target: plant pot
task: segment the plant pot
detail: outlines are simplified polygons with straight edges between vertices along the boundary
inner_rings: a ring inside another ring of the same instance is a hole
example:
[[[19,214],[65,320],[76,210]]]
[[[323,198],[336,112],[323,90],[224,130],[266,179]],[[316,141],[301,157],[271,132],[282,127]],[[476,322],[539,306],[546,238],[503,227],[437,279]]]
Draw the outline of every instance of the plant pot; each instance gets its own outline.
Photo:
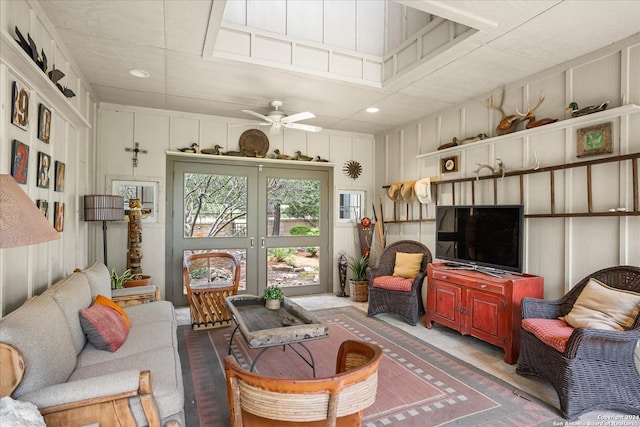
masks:
[[[277,310],[281,307],[280,306],[281,303],[279,299],[269,299],[265,300],[265,305],[267,309],[273,310]]]
[[[151,276],[146,275],[142,275],[140,279],[134,279],[125,281],[123,285],[126,288],[144,286],[150,285],[151,283]]]
[[[352,301],[357,302],[368,302],[368,287],[369,281],[358,281],[350,280],[350,294]]]

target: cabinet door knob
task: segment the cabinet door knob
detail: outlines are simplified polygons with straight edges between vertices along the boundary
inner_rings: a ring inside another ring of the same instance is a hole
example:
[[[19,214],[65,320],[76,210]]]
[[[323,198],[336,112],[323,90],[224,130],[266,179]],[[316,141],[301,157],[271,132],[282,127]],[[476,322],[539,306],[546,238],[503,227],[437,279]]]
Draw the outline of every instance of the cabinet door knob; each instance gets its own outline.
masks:
[[[481,284],[480,288],[484,289],[488,287],[487,286],[486,284]]]
[[[446,279],[449,277],[446,275],[442,275],[441,277],[442,279]]]

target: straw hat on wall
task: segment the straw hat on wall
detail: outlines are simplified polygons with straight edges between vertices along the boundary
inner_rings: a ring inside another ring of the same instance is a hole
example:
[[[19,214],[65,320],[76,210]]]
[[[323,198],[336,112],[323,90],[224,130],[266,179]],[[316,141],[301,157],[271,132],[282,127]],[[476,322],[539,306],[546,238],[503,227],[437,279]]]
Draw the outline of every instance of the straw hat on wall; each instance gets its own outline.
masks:
[[[393,201],[396,202],[401,200],[401,183],[395,183],[390,186],[387,192],[388,197]]]
[[[431,189],[431,177],[427,177],[416,181],[414,187],[415,194],[419,202],[423,204],[432,202]]]
[[[413,203],[413,202],[415,198],[414,189],[415,181],[409,181],[403,183],[401,189],[402,200],[407,203]]]

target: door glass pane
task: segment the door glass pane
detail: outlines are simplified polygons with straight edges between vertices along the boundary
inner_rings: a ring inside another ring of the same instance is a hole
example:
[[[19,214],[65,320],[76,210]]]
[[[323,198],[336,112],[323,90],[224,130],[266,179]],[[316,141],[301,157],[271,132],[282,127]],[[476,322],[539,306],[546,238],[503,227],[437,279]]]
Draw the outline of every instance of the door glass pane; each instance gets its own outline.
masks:
[[[269,178],[267,184],[267,227],[269,236],[296,236],[319,235],[320,191],[320,180]]]
[[[247,193],[247,176],[184,173],[184,238],[235,237],[246,237]]]
[[[267,254],[268,286],[274,285],[278,285],[282,287],[291,287],[309,285],[316,285],[320,283],[319,268],[320,263],[319,254],[319,247],[314,246],[310,247],[298,247],[268,248]]]
[[[219,283],[224,282],[230,282],[233,277],[234,273],[232,266],[228,259],[223,258],[219,258],[210,263],[205,259],[200,259],[187,263],[190,280],[192,287],[205,286],[211,282]],[[240,273],[239,292],[246,290],[246,249],[217,249],[215,250],[187,250],[183,251],[183,261],[193,254],[211,253],[218,252],[225,252],[234,256],[239,263],[241,268]],[[186,284],[183,282],[183,294],[186,295]]]

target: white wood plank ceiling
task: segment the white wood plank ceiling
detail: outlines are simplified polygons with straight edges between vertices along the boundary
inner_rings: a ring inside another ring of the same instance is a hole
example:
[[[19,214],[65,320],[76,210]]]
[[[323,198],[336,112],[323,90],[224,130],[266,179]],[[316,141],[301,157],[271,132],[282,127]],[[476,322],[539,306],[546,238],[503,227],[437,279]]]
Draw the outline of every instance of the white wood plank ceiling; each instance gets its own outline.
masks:
[[[99,101],[232,117],[252,121],[241,109],[267,113],[271,99],[283,100],[285,113],[312,111],[317,117],[303,122],[325,128],[374,134],[388,130],[466,100],[485,95],[489,91],[640,32],[640,1],[566,1],[402,0],[387,4],[384,0],[343,0],[339,2],[316,0],[65,0],[48,0],[39,2]],[[443,18],[447,30],[410,41],[415,26],[423,26],[422,17]],[[136,80],[127,73],[132,69],[145,69],[152,77]],[[384,24],[387,19],[402,22],[385,33]],[[402,50],[395,58],[386,51],[385,45]],[[373,105],[381,110],[374,115],[363,111]],[[407,14],[408,7],[422,12]],[[437,42],[447,34],[451,38]]]

